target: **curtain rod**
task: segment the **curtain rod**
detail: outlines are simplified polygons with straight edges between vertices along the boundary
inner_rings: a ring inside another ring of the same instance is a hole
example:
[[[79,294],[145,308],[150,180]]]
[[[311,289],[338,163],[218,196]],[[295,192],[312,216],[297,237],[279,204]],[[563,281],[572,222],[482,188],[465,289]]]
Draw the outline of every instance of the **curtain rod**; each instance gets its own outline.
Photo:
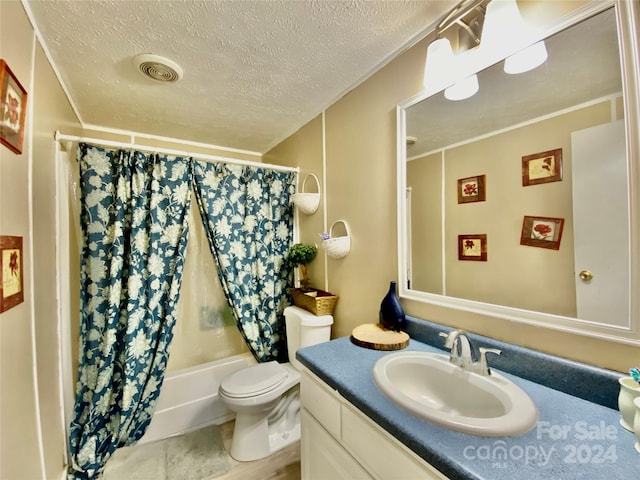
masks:
[[[62,134],[57,130],[54,135],[55,141],[60,142],[68,141],[75,142],[83,142],[95,144],[100,146],[119,147],[134,148],[143,151],[158,152],[170,155],[186,157],[193,157],[198,159],[207,160],[218,161],[246,166],[251,166],[278,171],[300,173],[300,167],[289,167],[278,165],[238,159],[214,155],[210,155],[150,146],[141,145],[133,143],[120,142],[93,138]]]

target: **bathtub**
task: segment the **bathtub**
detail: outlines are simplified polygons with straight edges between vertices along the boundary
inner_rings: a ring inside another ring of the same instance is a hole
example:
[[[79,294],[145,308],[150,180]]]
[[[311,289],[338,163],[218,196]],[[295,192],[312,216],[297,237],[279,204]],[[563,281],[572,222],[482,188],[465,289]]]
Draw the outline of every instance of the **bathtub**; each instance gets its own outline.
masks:
[[[234,414],[228,410],[218,395],[218,388],[222,380],[227,376],[245,367],[256,363],[250,353],[244,353],[166,374],[153,418],[145,434],[137,444],[151,442],[214,424],[218,425],[226,422],[234,418]]]

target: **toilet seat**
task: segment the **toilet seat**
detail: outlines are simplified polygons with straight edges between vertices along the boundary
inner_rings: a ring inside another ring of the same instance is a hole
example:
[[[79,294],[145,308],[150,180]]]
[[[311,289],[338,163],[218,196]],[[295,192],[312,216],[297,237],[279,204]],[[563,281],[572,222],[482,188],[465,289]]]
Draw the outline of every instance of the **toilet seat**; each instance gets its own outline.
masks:
[[[226,395],[233,398],[246,398],[264,394],[275,389],[283,383],[287,376],[287,370],[280,364],[276,361],[272,361],[245,368],[233,374],[222,382],[220,386],[221,391]]]

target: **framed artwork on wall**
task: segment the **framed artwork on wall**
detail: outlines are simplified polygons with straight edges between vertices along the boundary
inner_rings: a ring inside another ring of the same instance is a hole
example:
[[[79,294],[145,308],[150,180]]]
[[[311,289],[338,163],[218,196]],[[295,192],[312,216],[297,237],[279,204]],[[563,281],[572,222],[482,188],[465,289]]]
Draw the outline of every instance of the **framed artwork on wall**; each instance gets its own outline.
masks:
[[[522,185],[525,186],[561,181],[562,179],[562,150],[561,148],[525,156],[522,157]]]
[[[457,182],[457,188],[458,204],[475,202],[486,201],[486,176],[484,175],[477,176],[460,179]]]
[[[0,236],[0,313],[5,311],[23,302],[24,301],[23,278],[23,241],[22,237],[8,236]]]
[[[564,222],[564,218],[544,217],[524,216],[520,244],[524,245],[557,250],[559,251]]]
[[[22,153],[25,119],[27,111],[27,93],[4,60],[0,58],[0,142],[14,152],[18,154]]]
[[[482,261],[487,261],[487,234],[466,234],[464,235],[458,235],[458,252],[459,260]]]

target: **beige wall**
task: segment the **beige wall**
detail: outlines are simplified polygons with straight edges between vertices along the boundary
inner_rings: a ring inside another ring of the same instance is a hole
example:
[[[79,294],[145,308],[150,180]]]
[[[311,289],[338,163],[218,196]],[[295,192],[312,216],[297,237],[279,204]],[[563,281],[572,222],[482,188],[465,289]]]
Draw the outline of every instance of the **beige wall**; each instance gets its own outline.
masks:
[[[443,257],[442,224],[442,190],[443,186],[442,177],[442,156],[440,152],[407,162],[407,186],[411,188],[411,259],[411,289],[438,294],[443,294],[443,277],[442,273]]]
[[[426,44],[421,41],[326,110],[326,198],[328,225],[341,217],[350,223],[353,237],[351,254],[341,260],[329,260],[327,274],[329,289],[340,296],[335,312],[334,337],[348,335],[356,325],[377,321],[380,301],[387,290],[389,281],[397,278],[396,216],[396,105],[420,91],[424,67]],[[408,314],[435,321],[587,363],[623,371],[638,360],[638,348],[597,339],[507,321],[417,302],[405,300],[403,304]],[[306,144],[298,138],[316,123],[306,126],[266,155],[274,163],[296,164],[302,157],[306,159],[305,167],[317,172],[322,170],[321,153],[317,144]],[[534,2],[523,2],[523,10],[537,20],[547,23],[580,6],[583,2]],[[315,224],[302,226],[302,238],[314,238],[319,228]],[[294,158],[287,147],[293,144],[300,145]]]
[[[325,182],[322,165],[323,160],[322,151],[323,146],[322,135],[322,116],[315,118],[286,140],[264,155],[263,160],[267,163],[275,163],[287,166],[300,168],[299,187],[309,174],[314,174],[318,177],[321,193],[324,188]],[[300,227],[300,236],[298,242],[320,246],[321,240],[318,234],[326,230],[323,220],[325,212],[325,198],[322,194],[318,210],[312,216],[301,213],[296,214],[297,221]],[[311,283],[315,288],[325,289],[325,265],[322,251],[320,248],[316,257],[308,266],[308,272]],[[305,192],[313,192],[315,188],[313,179],[309,179],[306,184]]]
[[[57,128],[73,134],[78,132],[79,124],[53,72],[35,38],[34,32],[20,2],[3,0],[0,4],[0,56],[5,59],[27,91],[31,109],[27,117],[23,154],[17,155],[0,146],[0,234],[22,236],[24,244],[24,302],[0,315],[0,425],[1,431],[0,478],[10,480],[46,478],[61,478],[63,470],[64,432],[61,411],[58,362],[60,343],[56,318],[58,306],[56,287],[56,239],[55,148],[52,135]]]
[[[45,465],[47,479],[57,476],[62,466],[65,444],[64,427],[60,409],[60,373],[59,366],[60,342],[57,319],[58,297],[56,278],[58,273],[53,245],[56,245],[56,173],[55,144],[52,140],[52,133],[57,129],[72,133],[78,131],[79,125],[62,89],[41,48],[37,43],[35,59],[35,81],[33,89],[33,149],[31,186],[32,190],[33,214],[32,222],[33,230],[34,309],[38,387]]]
[[[32,255],[29,214],[30,210],[29,185],[29,161],[31,153],[26,135],[23,151],[19,156],[0,145],[0,234],[23,237],[24,278],[24,302],[0,315],[0,478],[41,478],[40,466],[41,454],[38,441],[39,427],[35,416],[37,399],[35,392],[35,357],[32,344],[34,330],[31,309],[33,305],[33,293],[30,283],[32,279]],[[1,2],[0,7],[0,56],[6,61],[25,89],[32,95],[30,81],[33,68],[33,33],[19,3],[15,2]]]
[[[577,316],[574,272],[571,132],[611,122],[611,103],[602,103],[561,115],[445,151],[445,171],[444,184],[448,187],[445,199],[446,236],[447,242],[446,279],[447,295],[484,302],[573,317]],[[521,180],[521,156],[562,148],[563,158],[563,181],[523,187]],[[523,215],[563,218],[565,222],[559,251],[519,245]],[[457,235],[487,233],[488,262],[458,261]],[[486,174],[486,201],[458,205],[456,191],[457,179]]]
[[[327,258],[328,289],[339,296],[335,311],[335,323],[332,333],[334,337],[348,335],[356,325],[378,321],[379,303],[389,287],[389,282],[397,278],[395,193],[396,175],[395,148],[395,105],[418,90],[421,82],[424,55],[419,48],[410,51],[393,62],[393,68],[386,68],[326,110],[325,114],[326,134],[326,182],[327,195],[321,199],[326,205],[327,223],[323,222],[323,210],[300,221],[301,240],[311,243],[318,242],[318,233],[328,230],[333,222],[342,218],[349,223],[352,235],[352,250],[348,256],[339,260]],[[265,161],[290,165],[300,165],[303,171],[319,174],[323,171],[322,154],[322,121],[317,118],[265,155]],[[310,265],[315,286],[324,282],[316,278],[318,264],[324,262],[324,252],[320,249],[318,258]]]

